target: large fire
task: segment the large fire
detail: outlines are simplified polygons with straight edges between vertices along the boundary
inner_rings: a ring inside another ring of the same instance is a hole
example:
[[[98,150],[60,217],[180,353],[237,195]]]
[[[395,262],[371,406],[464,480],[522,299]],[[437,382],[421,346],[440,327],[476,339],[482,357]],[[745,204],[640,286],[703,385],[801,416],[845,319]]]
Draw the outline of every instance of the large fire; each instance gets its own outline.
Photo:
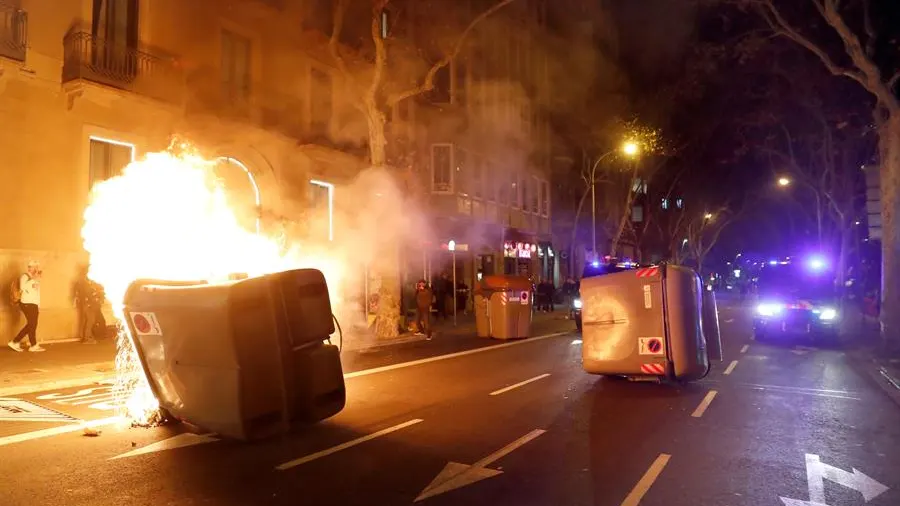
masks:
[[[119,323],[116,393],[124,415],[137,424],[150,424],[156,420],[159,406],[151,391],[136,354],[133,339],[124,323],[124,295],[129,285],[136,279],[162,279],[176,281],[206,280],[211,282],[227,280],[230,274],[243,273],[254,276],[300,267],[314,267],[323,271],[333,292],[340,284],[341,266],[311,252],[288,246],[284,237],[267,237],[243,227],[228,201],[226,192],[215,173],[216,162],[204,159],[182,143],[177,150],[149,154],[127,166],[121,175],[93,186],[82,232],[85,250],[90,254],[89,277],[103,286]],[[333,304],[338,298],[332,293]]]

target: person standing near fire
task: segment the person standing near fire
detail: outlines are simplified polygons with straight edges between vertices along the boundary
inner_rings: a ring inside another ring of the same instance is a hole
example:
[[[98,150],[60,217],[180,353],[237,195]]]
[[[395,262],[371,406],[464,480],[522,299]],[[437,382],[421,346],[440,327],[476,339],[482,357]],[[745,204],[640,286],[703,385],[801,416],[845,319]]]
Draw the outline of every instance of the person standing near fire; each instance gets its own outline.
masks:
[[[36,332],[38,323],[40,299],[40,282],[42,275],[40,264],[33,260],[28,262],[26,272],[22,274],[12,288],[12,299],[19,307],[26,319],[26,323],[14,339],[8,343],[9,347],[18,352],[25,351],[21,343],[27,335],[29,339],[28,352],[42,352],[46,350],[37,343]]]
[[[430,318],[430,312],[433,299],[433,292],[428,286],[426,280],[419,280],[416,287],[416,303],[417,309],[416,314],[418,334],[427,336],[427,339],[431,339],[432,333]]]
[[[98,323],[104,327],[102,311],[102,305],[105,298],[102,287],[88,278],[88,265],[82,267],[75,285],[75,302],[79,313],[80,329],[79,336],[84,344],[95,344]]]

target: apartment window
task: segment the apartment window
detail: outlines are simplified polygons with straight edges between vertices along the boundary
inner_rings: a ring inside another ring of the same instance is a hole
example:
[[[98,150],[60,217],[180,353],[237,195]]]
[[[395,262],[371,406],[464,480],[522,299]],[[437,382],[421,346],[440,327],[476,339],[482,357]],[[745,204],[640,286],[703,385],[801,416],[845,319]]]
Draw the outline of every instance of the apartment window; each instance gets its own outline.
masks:
[[[550,189],[549,182],[545,180],[540,181],[541,189],[541,215],[545,217],[549,217],[550,205]]]
[[[227,99],[247,99],[250,93],[251,85],[251,41],[247,38],[224,29],[222,35],[221,60],[221,74],[223,90]]]
[[[91,138],[89,146],[89,186],[93,188],[95,184],[119,175],[122,171],[134,158],[134,145],[95,138]]]
[[[317,230],[323,230],[326,237],[329,241],[334,239],[333,221],[334,209],[334,185],[327,182],[316,180],[311,180],[308,187],[309,193],[309,208],[314,218],[313,222],[317,225]]]
[[[669,200],[668,198],[664,198],[663,197],[661,206],[663,210],[668,210],[669,208]]]
[[[92,0],[92,13],[91,34],[95,39],[91,46],[92,56],[92,64],[100,67],[118,77],[133,76],[137,71],[133,53],[128,49],[137,49],[139,33],[138,26],[138,0]]]
[[[320,133],[327,132],[333,115],[333,82],[331,74],[314,67],[310,71],[310,78],[311,126],[314,132]]]
[[[677,199],[676,200],[676,205],[677,209],[682,209],[684,208],[684,204],[683,199],[679,198]]]
[[[510,187],[509,203],[514,209],[519,209],[521,206],[520,199],[521,201],[521,183],[519,179],[518,173],[514,172],[511,174]]]
[[[520,187],[520,192],[519,207],[524,211],[529,211],[530,196],[532,191],[531,182],[531,178],[523,174],[519,177]]]
[[[387,10],[381,10],[381,19],[380,23],[381,27],[381,35],[382,39],[387,39],[389,34],[389,14]]]
[[[482,165],[483,176],[485,183],[485,197],[488,202],[495,202],[499,200],[500,193],[502,190],[503,185],[494,172],[491,165],[487,163]]]
[[[454,152],[454,161],[453,159],[455,189],[457,193],[467,196],[471,194],[472,183],[471,179],[472,173],[467,157],[467,153],[461,149],[457,148]]]
[[[644,212],[643,206],[633,206],[631,216],[632,222],[637,223],[643,222],[644,216]]]
[[[641,179],[642,178],[638,178],[633,181],[632,188],[632,192],[639,194],[646,194],[648,189],[647,182]]]
[[[434,144],[431,148],[432,182],[432,191],[442,193],[453,192],[453,146],[450,144]]]
[[[497,187],[497,194],[496,198],[499,205],[505,206],[509,206],[509,197],[512,189],[509,175],[504,173],[505,174],[495,174]]]
[[[531,178],[530,204],[530,208],[531,212],[535,214],[539,214],[540,210],[540,200],[539,191],[541,184],[540,180],[536,176]]]
[[[451,92],[452,78],[451,65],[445,65],[435,73],[433,81],[433,88],[428,94],[430,102],[437,104],[446,104],[451,103]]]
[[[475,159],[471,165],[471,177],[472,193],[475,198],[481,199],[485,197],[484,182],[485,177],[481,160]]]

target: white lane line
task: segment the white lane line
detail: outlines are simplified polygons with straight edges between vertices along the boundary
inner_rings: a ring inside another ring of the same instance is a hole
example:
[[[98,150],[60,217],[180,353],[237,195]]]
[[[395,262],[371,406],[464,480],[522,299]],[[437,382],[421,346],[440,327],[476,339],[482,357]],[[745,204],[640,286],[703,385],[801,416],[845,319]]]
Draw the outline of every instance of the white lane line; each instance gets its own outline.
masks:
[[[491,396],[496,396],[515,389],[528,384],[550,376],[549,372],[523,381],[509,386],[495,391],[488,394]]]
[[[482,468],[487,466],[509,454],[531,441],[535,439],[546,432],[546,430],[540,429],[535,429],[515,441],[496,451],[472,465],[471,467],[478,468]]]
[[[414,419],[376,432],[344,443],[322,451],[297,459],[281,464],[275,467],[276,470],[283,471],[312,461],[335,453],[360,444],[389,434],[402,429],[419,423],[423,421],[422,419]]]
[[[559,332],[507,343],[479,348],[407,362],[358,371],[345,374],[343,378],[347,379],[385,372],[468,355],[540,341],[554,337],[571,334],[571,332]],[[108,418],[90,421],[80,425],[54,428],[41,430],[4,437],[0,437],[0,446],[36,439],[45,438],[76,431],[85,426],[93,427],[98,426],[110,425],[119,421],[119,417]]]
[[[115,424],[124,420],[121,416],[107,418],[89,421],[75,425],[68,425],[13,435],[0,438],[0,447],[31,440],[55,436],[72,432],[76,432],[85,428],[92,428]]]
[[[697,407],[694,411],[691,416],[697,418],[702,417],[702,416],[718,393],[716,390],[710,390]]]
[[[640,480],[621,504],[621,506],[639,506],[642,499],[659,476],[671,457],[671,455],[662,453],[656,459]]]
[[[746,344],[741,348],[740,353],[743,354],[747,352],[749,348],[749,344]]]
[[[733,360],[727,367],[724,372],[724,375],[730,375],[738,364],[738,360]]]
[[[570,335],[572,332],[561,332],[519,340],[497,345],[493,345],[449,354],[432,357],[374,368],[345,374],[343,378],[348,379],[375,374],[424,364],[489,351],[536,342],[550,338],[565,335]]]
[[[725,320],[725,323],[730,323],[734,322],[734,319],[733,318]]]

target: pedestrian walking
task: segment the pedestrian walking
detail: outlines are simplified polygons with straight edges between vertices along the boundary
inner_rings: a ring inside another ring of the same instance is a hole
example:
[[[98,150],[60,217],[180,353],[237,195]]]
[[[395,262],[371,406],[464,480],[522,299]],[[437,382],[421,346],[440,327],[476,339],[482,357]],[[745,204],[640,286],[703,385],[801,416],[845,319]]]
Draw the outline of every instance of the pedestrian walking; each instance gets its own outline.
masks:
[[[36,334],[38,322],[40,301],[40,282],[42,275],[40,264],[33,260],[27,263],[27,271],[14,282],[11,290],[13,302],[17,304],[26,319],[26,323],[14,339],[7,343],[9,347],[18,352],[26,351],[21,343],[27,335],[29,343],[28,352],[42,352],[46,350],[37,343]]]
[[[426,335],[428,340],[432,338],[432,332],[430,318],[430,313],[433,296],[432,290],[428,286],[425,280],[421,280],[417,283],[416,290],[416,317],[418,330],[417,334],[422,335]]]

